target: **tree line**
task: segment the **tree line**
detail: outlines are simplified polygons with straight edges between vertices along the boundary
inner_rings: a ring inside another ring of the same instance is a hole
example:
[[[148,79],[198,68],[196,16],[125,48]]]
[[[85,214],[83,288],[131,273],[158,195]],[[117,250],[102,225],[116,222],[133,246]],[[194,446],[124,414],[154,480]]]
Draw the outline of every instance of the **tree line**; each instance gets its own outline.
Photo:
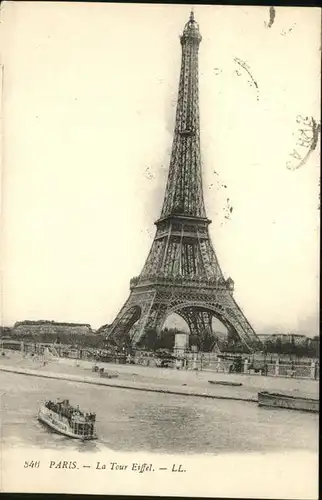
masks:
[[[11,329],[2,327],[0,329],[1,337],[11,338],[13,340],[40,343],[51,343],[71,345],[75,345],[79,347],[89,347],[101,349],[108,348],[120,347],[120,343],[118,339],[106,339],[105,336],[97,334],[89,334],[83,335],[68,331],[59,333],[55,335],[47,333],[28,333],[23,336],[14,333]],[[279,339],[266,341],[263,345],[262,352],[268,354],[277,354],[294,356],[298,357],[319,358],[319,337],[316,336],[311,339],[307,339],[307,343],[297,344],[293,342],[283,342]],[[181,332],[175,328],[165,328],[158,336],[155,329],[148,329],[136,347],[152,351],[156,351],[162,349],[173,351],[175,344],[175,336]],[[222,352],[229,352],[242,354],[247,352],[244,345],[240,342],[231,343],[227,341],[219,341],[218,346]],[[198,351],[200,348],[200,340],[197,335],[189,334],[189,348],[196,347]],[[132,338],[128,335],[122,338],[121,345],[127,350],[131,350],[132,344]]]

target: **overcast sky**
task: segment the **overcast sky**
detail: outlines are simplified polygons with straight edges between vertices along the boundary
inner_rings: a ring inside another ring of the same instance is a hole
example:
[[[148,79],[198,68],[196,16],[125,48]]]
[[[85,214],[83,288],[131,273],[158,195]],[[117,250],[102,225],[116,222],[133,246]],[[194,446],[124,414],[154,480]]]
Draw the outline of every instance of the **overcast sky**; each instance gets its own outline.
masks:
[[[6,2],[2,8],[3,119],[4,127],[2,170],[2,323],[9,326],[18,320],[39,319],[89,323],[95,328],[112,321],[128,296],[130,279],[140,273],[154,237],[154,222],[160,214],[166,181],[174,122],[181,54],[179,36],[189,16],[190,6],[36,2]],[[265,7],[196,6],[195,13],[203,39],[200,48],[200,88],[201,142],[205,199],[208,217],[213,221],[210,231],[224,275],[235,280],[235,297],[257,332],[287,330],[316,335],[318,318],[319,144],[299,169],[300,159],[291,156],[295,149],[302,159],[308,150],[297,145],[301,130],[298,114],[320,120],[320,11],[312,8],[276,8],[274,23],[269,28],[269,9]],[[234,209],[227,220],[230,206]]]

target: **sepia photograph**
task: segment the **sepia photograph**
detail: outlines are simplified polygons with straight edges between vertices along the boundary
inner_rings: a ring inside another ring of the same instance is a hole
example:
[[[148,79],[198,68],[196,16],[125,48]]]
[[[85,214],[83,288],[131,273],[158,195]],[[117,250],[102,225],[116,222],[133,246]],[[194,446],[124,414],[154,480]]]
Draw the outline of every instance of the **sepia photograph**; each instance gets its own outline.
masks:
[[[319,374],[320,355],[319,304],[321,10],[313,7],[287,7],[93,2],[7,1],[1,3],[0,16],[0,201],[0,491],[10,493],[60,493],[311,500],[318,498]]]

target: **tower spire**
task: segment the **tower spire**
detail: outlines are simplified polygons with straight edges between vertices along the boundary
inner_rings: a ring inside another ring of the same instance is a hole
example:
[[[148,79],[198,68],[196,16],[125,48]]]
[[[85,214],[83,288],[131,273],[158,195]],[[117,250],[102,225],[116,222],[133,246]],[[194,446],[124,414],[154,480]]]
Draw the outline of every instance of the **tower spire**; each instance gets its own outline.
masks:
[[[197,22],[195,20],[193,10],[191,10],[190,17],[184,28],[180,38],[182,50],[181,66],[175,126],[168,178],[163,206],[161,213],[161,219],[173,215],[179,215],[206,218],[202,187],[201,168],[200,145],[199,104],[198,71],[198,57],[199,45],[202,39]]]

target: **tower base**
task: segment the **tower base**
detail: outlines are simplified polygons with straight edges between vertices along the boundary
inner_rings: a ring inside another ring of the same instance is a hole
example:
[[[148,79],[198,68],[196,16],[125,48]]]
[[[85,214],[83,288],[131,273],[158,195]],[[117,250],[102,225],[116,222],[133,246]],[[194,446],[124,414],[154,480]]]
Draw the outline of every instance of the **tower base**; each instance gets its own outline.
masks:
[[[216,285],[198,280],[193,285],[192,280],[179,279],[168,281],[163,278],[149,283],[133,285],[130,296],[109,328],[107,334],[108,339],[113,340],[117,345],[146,346],[152,346],[156,338],[160,337],[163,325],[170,314],[175,313],[185,320],[189,327],[190,333],[197,338],[197,344],[199,349],[206,352],[213,351],[219,342],[212,328],[212,320],[214,316],[224,324],[227,329],[229,339],[240,341],[246,348],[250,352],[259,348],[260,343],[255,333],[233,297],[232,292],[228,287],[226,282]]]

